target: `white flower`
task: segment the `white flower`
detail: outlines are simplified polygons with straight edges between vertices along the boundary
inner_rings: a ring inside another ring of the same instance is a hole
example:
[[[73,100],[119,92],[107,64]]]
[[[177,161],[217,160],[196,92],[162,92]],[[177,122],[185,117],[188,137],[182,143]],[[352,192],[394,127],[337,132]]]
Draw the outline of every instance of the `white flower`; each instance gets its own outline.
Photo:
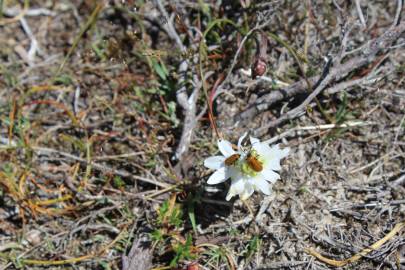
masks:
[[[236,154],[243,156],[241,149],[242,140],[244,139],[244,135],[239,139],[238,146],[238,151],[236,151],[232,148],[232,144],[226,140],[218,140],[218,147],[223,156],[214,156],[207,158],[204,162],[204,166],[210,169],[216,170],[209,178],[207,182],[210,185],[222,183],[231,177],[237,177],[239,169],[235,166],[225,166],[225,160],[230,157]],[[236,160],[235,163],[239,161]]]
[[[226,197],[229,201],[234,195],[239,195],[242,200],[248,199],[254,192],[259,190],[266,195],[270,195],[272,189],[272,185],[280,178],[279,174],[275,172],[281,170],[280,162],[282,158],[286,157],[289,152],[289,148],[280,149],[279,145],[277,145],[270,147],[267,143],[261,142],[256,138],[250,137],[250,141],[252,145],[252,149],[250,155],[261,165],[262,169],[259,171],[254,170],[249,163],[249,153],[245,158],[245,162],[243,162],[240,170],[241,176],[233,179],[230,189]]]
[[[231,144],[225,140],[218,141],[218,146],[223,156],[215,156],[207,158],[204,163],[205,166],[216,171],[208,180],[207,184],[217,184],[225,181],[230,178],[232,180],[230,189],[225,200],[230,200],[234,195],[239,195],[242,200],[248,199],[254,192],[259,190],[265,194],[270,195],[273,184],[280,178],[279,174],[274,171],[281,171],[280,160],[288,155],[290,148],[280,149],[279,144],[271,147],[266,143],[262,142],[255,138],[250,137],[251,147],[247,153],[241,145],[246,133],[239,139],[238,146],[238,151],[233,150]],[[240,155],[237,161],[230,166],[225,166],[225,160],[235,154]]]

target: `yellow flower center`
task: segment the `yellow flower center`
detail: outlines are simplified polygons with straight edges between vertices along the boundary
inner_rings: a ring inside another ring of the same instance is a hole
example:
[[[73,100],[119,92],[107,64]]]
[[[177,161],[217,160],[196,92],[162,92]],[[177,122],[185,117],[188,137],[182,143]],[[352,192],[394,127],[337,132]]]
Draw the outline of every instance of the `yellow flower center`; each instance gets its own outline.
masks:
[[[242,173],[250,177],[255,177],[260,172],[255,171],[249,164],[245,158],[242,163],[241,161],[240,168]],[[264,164],[264,160],[259,156],[255,150],[252,150],[250,154],[256,158],[262,165]]]

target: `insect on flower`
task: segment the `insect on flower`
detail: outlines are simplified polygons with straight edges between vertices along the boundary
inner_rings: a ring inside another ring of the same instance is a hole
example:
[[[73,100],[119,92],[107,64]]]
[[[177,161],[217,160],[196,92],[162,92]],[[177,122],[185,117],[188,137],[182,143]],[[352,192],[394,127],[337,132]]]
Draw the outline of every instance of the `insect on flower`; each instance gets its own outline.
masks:
[[[230,166],[234,165],[239,158],[240,158],[240,154],[236,153],[232,155],[227,158],[226,158],[224,162],[226,166]]]
[[[260,191],[266,195],[271,194],[273,184],[281,177],[276,171],[281,171],[280,161],[287,156],[290,150],[288,147],[282,149],[277,145],[270,146],[267,142],[261,142],[259,139],[249,136],[246,132],[238,141],[237,149],[233,149],[232,144],[225,140],[218,140],[218,147],[222,155],[208,157],[204,162],[205,167],[216,171],[207,179],[207,184],[212,185],[224,182],[230,178],[231,180],[231,185],[225,200],[229,201],[234,195],[239,195],[240,199],[245,200],[249,198],[255,191]],[[249,138],[250,143],[248,143],[246,138]]]
[[[261,172],[263,169],[263,163],[260,161],[258,159],[252,152],[249,152],[246,158],[246,161],[250,168],[256,172]]]

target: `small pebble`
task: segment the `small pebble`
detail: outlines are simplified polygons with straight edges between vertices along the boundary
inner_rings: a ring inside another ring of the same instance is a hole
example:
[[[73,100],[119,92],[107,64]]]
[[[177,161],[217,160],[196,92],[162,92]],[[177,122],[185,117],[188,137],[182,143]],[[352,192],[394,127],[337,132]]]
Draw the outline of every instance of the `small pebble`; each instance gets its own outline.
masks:
[[[26,236],[26,240],[32,245],[38,245],[42,240],[41,236],[41,232],[38,230],[32,230],[28,232]]]

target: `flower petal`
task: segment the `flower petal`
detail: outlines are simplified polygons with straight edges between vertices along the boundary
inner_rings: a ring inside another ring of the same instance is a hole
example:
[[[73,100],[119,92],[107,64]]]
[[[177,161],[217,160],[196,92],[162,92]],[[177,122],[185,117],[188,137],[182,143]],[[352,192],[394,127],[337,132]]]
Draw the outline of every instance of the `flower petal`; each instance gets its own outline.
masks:
[[[245,180],[239,175],[235,175],[233,176],[231,186],[226,197],[227,202],[228,201],[234,196],[240,194],[244,191],[245,184]]]
[[[242,178],[236,178],[232,179],[231,189],[232,189],[238,194],[242,193],[245,187],[245,183],[246,181]]]
[[[272,194],[271,193],[271,185],[263,178],[261,179],[257,179],[255,182],[255,187],[256,187],[265,194],[268,195]]]
[[[254,190],[253,186],[248,182],[245,183],[245,188],[243,192],[240,196],[241,200],[245,200],[247,199],[253,194]]]
[[[223,167],[225,158],[224,156],[212,156],[205,159],[204,164],[204,166],[210,169],[217,170],[222,167]]]
[[[265,168],[261,173],[262,177],[267,181],[272,182],[270,183],[274,183],[280,178],[279,174],[278,174],[270,169],[269,168]]]
[[[226,197],[227,202],[228,201],[237,194],[233,191],[235,190],[230,189],[228,192],[227,196]]]
[[[253,146],[259,155],[263,158],[265,165],[268,169],[275,170],[281,170],[280,161],[280,160],[288,155],[290,149],[288,148],[280,149],[278,144],[271,147],[265,143],[260,143]]]
[[[222,167],[220,168],[210,176],[207,182],[207,184],[208,184],[212,185],[221,183],[227,180],[227,179],[231,176],[227,174],[226,171],[225,167]]]
[[[290,151],[290,148],[289,147],[285,147],[287,148],[280,149],[281,153],[281,158],[283,158],[287,157]]]
[[[260,144],[260,140],[251,136],[250,137],[250,141],[252,146],[257,145],[255,144]]]
[[[261,142],[257,139],[253,138],[251,138],[251,141],[253,149],[256,150],[256,151],[260,156],[265,157],[270,155],[271,149],[268,144]]]
[[[218,147],[220,151],[226,158],[236,153],[233,149],[232,146],[232,145],[229,141],[225,140],[218,140]]]
[[[273,154],[280,158],[280,159],[285,158],[285,157],[289,155],[288,154],[290,150],[290,148],[288,147],[282,149],[278,146],[280,145],[278,144],[271,147],[271,149],[272,154]]]
[[[225,175],[226,179],[230,179],[229,178],[233,179],[237,177],[238,173],[237,169],[233,167],[225,167]]]
[[[281,149],[280,148],[278,144],[276,145],[271,147],[270,150],[265,158],[265,159],[268,158],[270,162],[268,162],[268,167],[273,170],[281,170],[280,161],[288,155],[290,149],[289,148]]]
[[[242,151],[242,143],[247,135],[249,133],[247,132],[246,132],[239,138],[238,143],[238,150],[241,151]]]

